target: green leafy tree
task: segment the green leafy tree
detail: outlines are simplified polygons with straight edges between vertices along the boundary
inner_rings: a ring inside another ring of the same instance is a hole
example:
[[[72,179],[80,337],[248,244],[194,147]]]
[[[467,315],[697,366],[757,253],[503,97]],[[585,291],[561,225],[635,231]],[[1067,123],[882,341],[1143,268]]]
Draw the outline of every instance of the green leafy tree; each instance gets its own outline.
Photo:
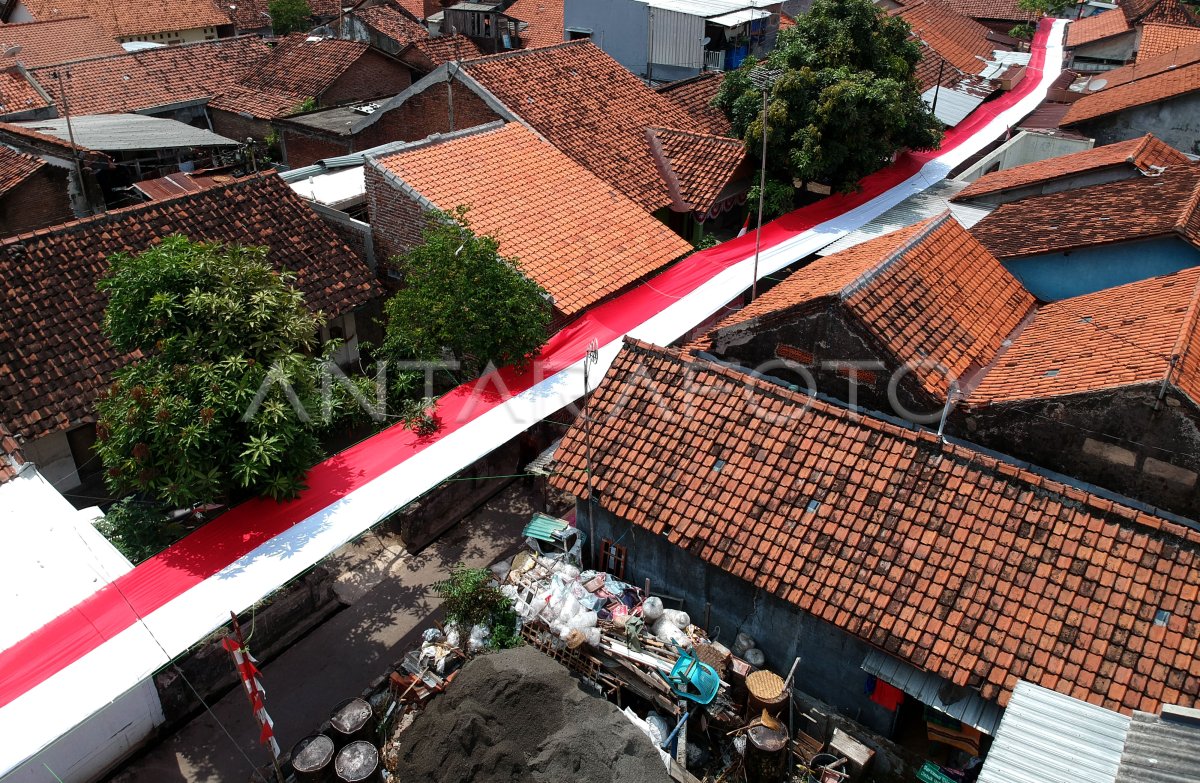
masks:
[[[762,64],[773,70],[767,105],[767,197],[774,215],[790,206],[790,195],[796,183],[819,182],[841,192],[852,192],[861,178],[883,166],[897,151],[934,149],[941,142],[942,126],[922,100],[914,72],[921,52],[910,36],[910,27],[899,17],[890,17],[869,0],[815,0],[810,12],[798,18],[796,26],[780,34],[777,46],[764,63],[749,58],[740,68],[727,74],[714,101],[729,117],[736,133],[743,138],[748,152],[756,161],[763,151],[762,94],[750,78],[753,70]]]
[[[1018,8],[1042,16],[1059,17],[1064,16],[1067,10],[1075,7],[1076,0],[1018,0]]]
[[[267,8],[271,19],[272,32],[279,37],[295,32],[303,32],[309,29],[313,13],[307,0],[271,0]]]
[[[112,345],[120,352],[140,352],[140,357],[114,373],[113,385],[98,398],[97,452],[106,468],[107,485],[116,492],[134,491],[172,505],[185,505],[254,493],[283,500],[302,489],[304,473],[324,455],[318,436],[323,428],[350,409],[350,392],[341,384],[333,383],[313,355],[322,318],[308,310],[291,274],[277,273],[266,259],[267,248],[195,243],[177,235],[138,255],[118,254],[110,258],[110,271],[98,286],[110,296],[103,327]]]
[[[521,273],[518,260],[500,255],[496,238],[476,235],[467,225],[465,206],[450,212],[430,212],[421,244],[391,262],[403,274],[403,288],[385,304],[386,328],[381,350],[384,358],[433,362],[443,359],[448,350],[461,365],[464,373],[473,378],[491,363],[497,366],[520,364],[545,343],[552,310],[545,290]],[[409,382],[403,375],[398,382]]]
[[[128,559],[135,565],[158,553],[177,540],[186,532],[182,524],[168,519],[168,509],[160,504],[141,501],[134,498],[124,498],[113,504],[102,518],[94,526]]]

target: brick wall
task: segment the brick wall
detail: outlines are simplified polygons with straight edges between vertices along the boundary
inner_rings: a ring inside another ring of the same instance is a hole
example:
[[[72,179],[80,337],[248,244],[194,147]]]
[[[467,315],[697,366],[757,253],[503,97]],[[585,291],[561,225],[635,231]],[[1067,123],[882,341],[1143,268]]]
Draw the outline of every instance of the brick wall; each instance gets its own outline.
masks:
[[[239,114],[218,109],[211,109],[211,113],[213,132],[241,143],[251,137],[257,141],[263,141],[271,131],[271,124],[266,121],[243,117]]]
[[[422,206],[396,187],[372,166],[367,166],[365,170],[366,193],[376,260],[381,278],[387,275],[391,258],[406,251],[419,243],[426,223],[426,219]]]
[[[353,141],[350,137],[339,138],[329,137],[306,133],[291,127],[281,128],[280,135],[281,149],[284,161],[291,169],[310,165],[320,159],[344,155],[354,151]]]
[[[438,83],[409,98],[404,104],[381,115],[379,119],[366,128],[356,141],[356,149],[363,149],[394,141],[416,141],[435,133],[444,133],[450,131],[448,93],[446,83]],[[457,83],[453,91],[455,120],[454,127],[460,130],[502,119],[475,94]]]
[[[399,94],[412,84],[412,72],[410,68],[397,60],[374,51],[368,51],[353,64],[319,96],[320,106],[329,106]]]
[[[74,219],[68,192],[68,172],[48,164],[0,197],[0,236],[30,231]]]

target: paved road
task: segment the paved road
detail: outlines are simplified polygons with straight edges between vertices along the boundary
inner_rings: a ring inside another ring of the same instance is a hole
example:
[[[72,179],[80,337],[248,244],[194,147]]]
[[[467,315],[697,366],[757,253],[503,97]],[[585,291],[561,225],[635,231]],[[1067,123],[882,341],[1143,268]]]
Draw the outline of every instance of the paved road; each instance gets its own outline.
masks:
[[[524,483],[517,482],[416,557],[406,554],[397,539],[373,535],[338,552],[344,571],[335,590],[348,606],[263,667],[263,682],[280,745],[285,749],[316,728],[339,701],[357,695],[417,640],[417,628],[438,608],[439,601],[430,588],[458,563],[481,567],[497,560],[515,545],[532,509]],[[206,712],[139,756],[111,779],[111,783],[150,781],[154,783],[246,783],[255,772],[214,718]],[[256,765],[269,763],[269,758],[257,742],[257,730],[241,690],[234,690],[212,706],[214,714]]]

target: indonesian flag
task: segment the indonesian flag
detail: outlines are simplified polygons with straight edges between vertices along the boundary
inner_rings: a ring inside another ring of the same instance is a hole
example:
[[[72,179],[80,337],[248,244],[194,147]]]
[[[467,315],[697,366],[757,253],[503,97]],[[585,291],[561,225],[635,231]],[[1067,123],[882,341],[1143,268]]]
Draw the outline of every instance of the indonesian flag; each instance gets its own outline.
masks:
[[[747,234],[750,223],[750,214],[748,213],[745,221],[743,226],[738,233],[736,237],[740,237]]]

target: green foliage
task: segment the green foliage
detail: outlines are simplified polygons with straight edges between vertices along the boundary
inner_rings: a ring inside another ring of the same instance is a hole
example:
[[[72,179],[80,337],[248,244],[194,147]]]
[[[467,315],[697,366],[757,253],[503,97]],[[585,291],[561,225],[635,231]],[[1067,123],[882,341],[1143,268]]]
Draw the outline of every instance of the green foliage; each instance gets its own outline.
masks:
[[[1062,17],[1067,9],[1072,8],[1076,5],[1075,0],[1018,0],[1017,6],[1022,10],[1037,14],[1040,16]]]
[[[277,36],[284,36],[294,32],[303,32],[309,29],[313,13],[307,0],[271,0],[268,6],[268,12],[271,18],[272,33]]]
[[[511,602],[493,583],[493,574],[487,569],[458,566],[453,569],[448,579],[435,584],[434,588],[442,600],[447,623],[457,624],[467,632],[473,625],[485,625],[492,629],[491,645],[495,649],[504,649],[521,644],[516,632],[516,615]]]
[[[181,524],[167,521],[167,508],[159,504],[141,502],[133,498],[125,498],[113,504],[102,519],[96,522],[95,527],[132,563],[137,564],[161,551],[181,537],[185,531]]]
[[[792,185],[768,179],[766,183],[764,203],[764,219],[769,219],[786,213],[794,209],[795,189]],[[757,208],[760,186],[756,183],[748,193],[747,203],[751,212],[751,226],[756,227]]]
[[[1035,25],[1028,23],[1023,23],[1017,25],[1010,29],[1009,35],[1014,38],[1027,41],[1032,39],[1036,31]]]
[[[466,224],[466,208],[460,207],[452,212],[430,212],[422,244],[392,262],[403,274],[404,287],[385,304],[386,327],[381,356],[396,360],[440,361],[448,350],[462,365],[464,373],[473,378],[490,363],[500,366],[521,363],[544,343],[552,312],[545,290],[521,273],[518,260],[501,256],[495,238],[475,235]]]
[[[114,492],[139,492],[176,506],[215,500],[236,493],[253,493],[283,499],[298,493],[306,470],[323,456],[318,432],[350,408],[349,392],[340,384],[330,384],[331,394],[321,394],[327,379],[314,357],[321,317],[309,311],[290,274],[277,274],[266,259],[267,248],[195,243],[177,235],[136,256],[121,254],[110,257],[110,272],[98,285],[110,296],[103,329],[118,352],[140,352],[140,358],[114,373],[113,385],[98,398],[97,452],[106,468],[106,481]],[[288,399],[293,396],[306,413],[302,416]]]
[[[291,109],[291,114],[299,114],[314,111],[317,107],[316,99],[312,97],[308,97]]]
[[[693,243],[694,250],[698,251],[713,247],[721,242],[712,234],[706,232],[701,235],[697,241]]]
[[[777,210],[790,203],[783,193],[797,182],[821,182],[840,192],[852,192],[861,178],[883,166],[896,151],[934,149],[941,142],[942,126],[922,100],[914,73],[921,51],[909,37],[909,26],[899,17],[890,17],[869,0],[816,0],[809,12],[799,18],[796,26],[780,34],[777,47],[764,64],[780,71],[769,92],[767,110],[767,195]],[[761,63],[750,57],[740,68],[727,74],[713,103],[726,113],[754,160],[762,154],[762,93],[751,83],[750,72]]]

